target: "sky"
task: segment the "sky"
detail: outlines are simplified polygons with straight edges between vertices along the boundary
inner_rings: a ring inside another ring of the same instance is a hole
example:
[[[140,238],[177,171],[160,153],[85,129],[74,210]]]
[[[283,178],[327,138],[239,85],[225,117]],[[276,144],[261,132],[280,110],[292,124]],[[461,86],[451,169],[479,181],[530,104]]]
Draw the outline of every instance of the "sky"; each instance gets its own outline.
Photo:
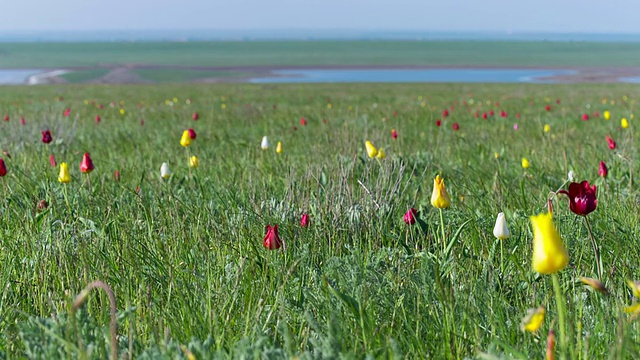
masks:
[[[640,1],[630,0],[393,0],[170,0],[5,0],[0,13],[0,32],[14,31],[71,30],[196,30],[200,29],[221,30],[294,30],[298,29],[333,30],[432,31],[451,32],[480,31],[491,32],[597,33],[640,33],[640,21],[636,18],[640,10]]]

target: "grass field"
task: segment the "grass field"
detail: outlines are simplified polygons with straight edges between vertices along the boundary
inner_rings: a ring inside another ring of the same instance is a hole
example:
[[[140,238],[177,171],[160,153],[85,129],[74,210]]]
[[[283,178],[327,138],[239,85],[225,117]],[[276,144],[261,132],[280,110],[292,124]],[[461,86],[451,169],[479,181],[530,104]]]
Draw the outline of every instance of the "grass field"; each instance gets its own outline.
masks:
[[[5,358],[109,358],[109,298],[103,290],[91,292],[73,314],[73,300],[92,280],[101,280],[113,289],[117,305],[117,345],[120,358],[375,358],[544,358],[549,329],[555,329],[555,358],[585,359],[604,358],[628,359],[640,356],[638,324],[624,309],[637,301],[626,281],[639,279],[639,200],[634,86],[490,85],[363,85],[260,86],[244,85],[0,87],[0,116],[9,115],[9,121],[0,123],[7,175],[2,178],[0,237],[0,352]],[[594,254],[584,218],[572,213],[565,195],[553,198],[554,221],[569,253],[569,265],[556,275],[540,275],[532,269],[532,228],[529,216],[545,212],[549,193],[565,187],[570,169],[577,179],[597,184],[597,209],[587,216],[602,256],[605,296],[582,284],[579,277],[597,278]],[[435,175],[443,176],[452,206],[440,211],[430,203]],[[529,308],[546,308],[546,318],[537,332],[523,332],[520,325]],[[262,246],[266,226],[277,224],[287,249],[269,250]],[[504,211],[511,237],[497,241],[492,234],[497,213]],[[71,182],[58,183],[59,167],[50,166],[50,155],[69,164]],[[369,159],[364,147],[367,139],[387,153],[384,159]],[[89,177],[78,169],[83,153],[90,152],[95,168]],[[179,145],[182,132],[193,127],[198,135],[189,148]],[[414,206],[420,213],[414,227],[403,223],[403,214]],[[168,179],[160,178],[161,163],[167,162],[173,174]],[[600,160],[608,165],[607,178],[597,175]],[[53,142],[41,143],[41,131],[51,130]],[[199,168],[188,169],[188,155],[199,158]],[[259,143],[266,134],[272,145],[263,151]],[[606,134],[618,142],[614,151],[607,147]],[[310,226],[300,227],[300,217],[309,213]],[[283,152],[276,153],[276,142],[283,142]],[[521,166],[523,157],[531,164],[526,170]],[[631,126],[621,129],[623,116]],[[95,61],[86,56],[77,63]]]
[[[255,41],[251,42],[195,42],[97,43],[0,43],[0,68],[46,68],[111,66],[121,64],[173,65],[188,66],[270,66],[381,65],[514,66],[637,66],[637,59],[640,55],[640,43],[542,42],[471,41]]]

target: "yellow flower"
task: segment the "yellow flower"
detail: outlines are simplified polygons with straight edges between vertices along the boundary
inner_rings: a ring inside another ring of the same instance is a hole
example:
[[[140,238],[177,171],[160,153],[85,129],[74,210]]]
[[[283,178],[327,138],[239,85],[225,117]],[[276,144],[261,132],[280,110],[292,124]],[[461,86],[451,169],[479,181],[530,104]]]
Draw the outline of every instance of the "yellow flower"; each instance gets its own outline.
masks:
[[[386,158],[386,154],[383,148],[379,148],[381,149],[378,149],[378,154],[377,152],[376,158],[381,159],[382,159]]]
[[[622,118],[621,121],[621,126],[624,130],[625,129],[629,127],[629,123],[627,119],[626,118]]]
[[[68,169],[68,165],[65,161],[60,164],[60,170],[58,178],[59,183],[68,183],[72,180],[71,179]]]
[[[282,145],[282,143],[280,142],[278,142],[276,148],[276,153],[281,154],[283,150]]]
[[[121,115],[124,115],[125,113],[125,109],[123,108],[122,107],[119,111]]]
[[[604,119],[606,120],[610,120],[611,116],[611,115],[610,111],[607,110],[603,112]],[[603,103],[606,103],[606,100],[604,100]]]
[[[636,282],[631,280],[627,280],[627,283],[631,290],[632,290],[634,297],[640,299],[640,282]]]
[[[551,128],[549,124],[545,124],[544,127],[544,131],[545,133],[549,133],[551,130]]]
[[[568,264],[569,258],[561,238],[554,225],[551,212],[530,217],[533,229],[533,254],[532,265],[534,270],[541,274],[548,274],[555,273],[563,269]]]
[[[371,142],[372,141],[366,141],[365,145],[367,153],[370,158],[373,158],[377,156],[378,152],[378,151],[375,147]]]
[[[444,180],[438,174],[434,180],[434,186],[431,199],[431,204],[435,207],[441,209],[449,207],[451,202],[448,194],[445,187]]]
[[[197,168],[199,166],[198,162],[198,158],[194,155],[195,156],[191,156],[189,160],[189,167],[192,168]]]
[[[530,163],[526,158],[522,158],[521,163],[522,167],[525,169],[529,168],[530,167]]]
[[[494,152],[494,158],[497,159],[501,156],[500,155],[498,152]]]
[[[544,321],[545,315],[545,310],[544,306],[541,306],[536,309],[529,309],[527,315],[522,319],[521,326],[524,331],[535,332],[539,329]]]
[[[187,147],[191,145],[192,141],[191,136],[190,138],[189,131],[187,130],[185,130],[182,135],[181,140],[180,138],[180,143],[183,147]]]

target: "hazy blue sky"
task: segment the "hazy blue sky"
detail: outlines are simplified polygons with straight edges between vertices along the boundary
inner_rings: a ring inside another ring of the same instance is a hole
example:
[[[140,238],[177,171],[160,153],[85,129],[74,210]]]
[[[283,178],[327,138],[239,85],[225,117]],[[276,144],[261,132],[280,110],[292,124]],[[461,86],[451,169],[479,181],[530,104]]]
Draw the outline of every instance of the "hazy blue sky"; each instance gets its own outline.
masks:
[[[0,31],[13,30],[100,30],[107,29],[128,30],[151,29],[293,29],[420,30],[459,31],[478,30],[482,31],[549,32],[631,32],[640,33],[640,1],[633,0],[438,0],[205,0],[4,0],[0,12]]]

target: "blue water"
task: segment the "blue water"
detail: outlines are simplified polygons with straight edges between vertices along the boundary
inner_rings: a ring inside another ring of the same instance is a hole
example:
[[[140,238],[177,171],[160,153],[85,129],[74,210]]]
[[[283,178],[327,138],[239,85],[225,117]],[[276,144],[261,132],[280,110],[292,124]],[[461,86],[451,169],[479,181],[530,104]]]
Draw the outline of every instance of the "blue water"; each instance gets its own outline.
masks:
[[[0,85],[12,85],[25,84],[27,79],[31,76],[44,72],[42,70],[34,69],[0,69]]]
[[[624,77],[618,79],[619,82],[628,83],[640,83],[640,77]]]
[[[255,78],[248,80],[253,83],[362,83],[375,82],[426,83],[454,82],[477,83],[554,83],[549,79],[543,79],[550,76],[575,74],[575,71],[563,70],[516,69],[365,69],[330,69],[312,69],[308,70],[278,70],[271,73],[276,76]]]

